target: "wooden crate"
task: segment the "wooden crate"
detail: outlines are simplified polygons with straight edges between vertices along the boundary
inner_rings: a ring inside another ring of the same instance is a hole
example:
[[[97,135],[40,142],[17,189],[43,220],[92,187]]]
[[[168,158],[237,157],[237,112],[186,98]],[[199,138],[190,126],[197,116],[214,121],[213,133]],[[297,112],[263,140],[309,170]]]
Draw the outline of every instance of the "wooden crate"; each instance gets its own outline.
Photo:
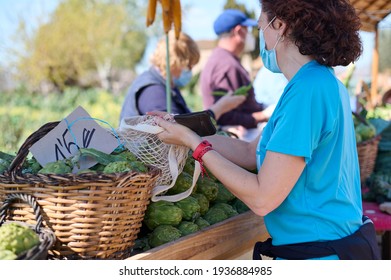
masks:
[[[138,254],[127,259],[142,260],[196,260],[215,259],[220,260],[241,258],[245,253],[247,257],[250,250],[251,251],[255,242],[266,240],[269,236],[264,225],[263,218],[256,215],[252,212],[248,211],[199,231],[190,235],[181,238],[177,240]]]

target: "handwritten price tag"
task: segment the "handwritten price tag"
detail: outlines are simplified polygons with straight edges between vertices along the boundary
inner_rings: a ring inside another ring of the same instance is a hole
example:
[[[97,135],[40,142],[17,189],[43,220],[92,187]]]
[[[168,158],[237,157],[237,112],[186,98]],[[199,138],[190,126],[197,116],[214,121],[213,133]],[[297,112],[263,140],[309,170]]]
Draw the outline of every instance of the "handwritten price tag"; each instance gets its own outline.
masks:
[[[43,166],[50,162],[52,162],[68,158],[76,153],[81,148],[93,148],[109,154],[119,145],[118,139],[107,130],[103,128],[80,106],[63,120],[52,130],[33,145],[31,146],[30,151],[41,165]],[[83,159],[80,164],[80,170],[88,168],[96,164],[96,162],[91,159]],[[74,172],[78,171],[79,169],[75,168]]]

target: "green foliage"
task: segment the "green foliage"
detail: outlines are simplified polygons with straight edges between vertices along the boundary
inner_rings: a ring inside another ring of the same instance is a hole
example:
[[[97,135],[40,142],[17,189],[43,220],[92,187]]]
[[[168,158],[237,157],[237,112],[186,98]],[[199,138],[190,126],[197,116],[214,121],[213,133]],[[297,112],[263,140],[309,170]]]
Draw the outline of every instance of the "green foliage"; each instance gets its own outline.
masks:
[[[93,117],[104,121],[115,128],[118,126],[120,112],[123,100],[123,96],[115,96],[105,91],[95,89],[83,90],[75,88],[67,88],[62,95],[54,94],[47,96],[36,93],[31,93],[22,88],[11,93],[0,93],[0,104],[2,104],[0,111],[0,128],[2,132],[0,139],[0,151],[6,152],[10,154],[16,154],[16,152],[29,135],[38,129],[47,122],[60,121],[68,115],[80,105]],[[102,127],[109,128],[105,123],[98,122]]]
[[[36,88],[43,82],[49,82],[61,91],[67,86],[81,85],[86,76],[92,72],[98,73],[101,86],[107,89],[111,88],[112,68],[126,68],[133,69],[143,56],[147,41],[147,36],[144,31],[144,17],[139,17],[146,5],[135,8],[128,12],[123,1],[87,0],[88,1],[66,0],[60,3],[46,24],[41,25],[30,37],[21,38],[25,51],[19,55],[18,69],[29,85]],[[24,25],[21,21],[21,30]]]

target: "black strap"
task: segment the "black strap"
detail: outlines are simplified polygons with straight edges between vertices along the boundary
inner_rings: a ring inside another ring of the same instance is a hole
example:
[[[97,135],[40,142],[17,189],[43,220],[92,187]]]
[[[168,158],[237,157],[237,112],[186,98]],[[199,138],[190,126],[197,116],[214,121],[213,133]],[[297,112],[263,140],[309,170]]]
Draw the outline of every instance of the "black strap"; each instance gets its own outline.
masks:
[[[380,259],[380,253],[376,239],[376,232],[372,221],[367,217],[363,216],[364,224],[353,234],[337,240],[321,242],[309,242],[276,246],[272,245],[272,239],[270,238],[264,242],[257,242],[254,247],[253,256],[253,260],[260,260],[262,255],[270,257],[274,259],[278,257],[283,259],[294,260],[299,260],[316,258],[320,258],[336,254],[342,260],[373,260]]]

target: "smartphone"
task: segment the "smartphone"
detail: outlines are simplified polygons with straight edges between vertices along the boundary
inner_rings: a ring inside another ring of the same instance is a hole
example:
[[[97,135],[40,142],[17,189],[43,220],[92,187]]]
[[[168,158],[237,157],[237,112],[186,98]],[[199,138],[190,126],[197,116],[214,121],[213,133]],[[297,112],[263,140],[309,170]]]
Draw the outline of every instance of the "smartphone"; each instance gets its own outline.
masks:
[[[174,118],[176,122],[189,128],[195,132],[200,136],[207,136],[212,135],[216,133],[216,128],[211,119],[211,118],[210,114],[206,111],[199,111],[201,112],[197,112],[182,114],[174,115]]]

